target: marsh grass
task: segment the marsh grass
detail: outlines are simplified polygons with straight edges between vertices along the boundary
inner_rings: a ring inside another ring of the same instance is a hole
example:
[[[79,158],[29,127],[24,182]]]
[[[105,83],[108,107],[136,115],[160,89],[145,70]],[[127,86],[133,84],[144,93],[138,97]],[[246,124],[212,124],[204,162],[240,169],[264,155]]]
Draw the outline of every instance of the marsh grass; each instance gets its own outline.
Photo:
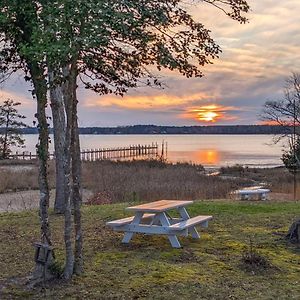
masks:
[[[23,278],[28,275],[33,268],[33,242],[39,239],[39,224],[37,211],[0,214],[0,299],[176,299],[300,299],[299,279],[300,275],[299,261],[300,250],[297,246],[288,244],[278,236],[285,233],[290,223],[297,215],[299,204],[290,202],[286,203],[248,203],[229,201],[197,201],[188,208],[191,216],[202,214],[211,214],[215,217],[210,223],[208,228],[200,229],[201,240],[180,237],[184,249],[172,249],[166,237],[162,236],[136,235],[129,245],[121,245],[122,233],[114,232],[105,226],[106,221],[127,216],[125,209],[130,203],[83,207],[83,219],[85,272],[83,276],[74,278],[70,283],[56,282],[40,289],[28,290],[24,284]],[[249,245],[250,236],[255,246],[256,250],[275,267],[271,272],[268,268],[265,272],[249,272],[240,266],[241,259]],[[60,265],[64,264],[63,217],[50,213],[50,219],[56,257]]]
[[[164,198],[185,199],[224,199],[229,197],[230,193],[234,190],[245,186],[263,184],[270,188],[272,192],[291,194],[293,190],[293,176],[284,168],[265,169],[245,168],[240,166],[224,167],[220,169],[220,176],[205,176],[203,166],[184,163],[173,164],[158,160],[139,160],[135,161],[107,161],[83,162],[83,187],[92,191],[94,195],[90,200],[91,204],[111,203],[142,200],[147,201]],[[8,165],[5,161],[4,165],[0,165],[0,193],[19,191],[34,189],[38,189],[38,171],[36,162],[25,163],[18,164],[12,159],[13,165]],[[53,161],[49,161],[49,172],[48,176],[51,188],[55,188],[55,166]],[[298,184],[297,194],[300,195],[300,184]]]
[[[95,193],[95,198],[91,200],[93,204],[102,203],[107,203],[126,202],[132,200],[140,201],[138,200],[149,201],[159,199],[211,199],[226,198],[227,194],[233,189],[237,188],[242,180],[223,180],[222,178],[205,175],[203,167],[199,165],[183,164],[174,164],[157,161],[138,161],[126,162],[98,161],[100,162],[85,163],[83,175],[85,187],[91,190]]]
[[[220,168],[221,175],[228,175],[235,176],[249,180],[251,180],[257,184],[264,184],[271,189],[272,192],[281,193],[286,193],[288,194],[293,192],[293,187],[294,185],[293,180],[293,176],[287,169],[283,167],[271,168],[253,168],[243,167],[239,165],[229,167],[224,167]],[[300,195],[300,176],[298,176],[297,181],[298,183],[297,194]]]
[[[0,165],[0,193],[20,191],[29,190],[34,190],[38,189],[38,166],[36,162],[18,164],[14,160],[10,160],[14,163],[10,164],[6,164]],[[49,164],[49,170],[48,175],[50,188],[55,188],[55,166],[52,160]]]

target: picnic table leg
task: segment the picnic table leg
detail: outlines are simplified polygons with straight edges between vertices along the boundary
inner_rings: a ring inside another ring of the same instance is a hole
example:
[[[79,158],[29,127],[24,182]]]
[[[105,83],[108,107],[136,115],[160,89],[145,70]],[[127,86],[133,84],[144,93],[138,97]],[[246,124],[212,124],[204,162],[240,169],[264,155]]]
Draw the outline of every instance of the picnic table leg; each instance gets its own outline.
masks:
[[[249,194],[241,194],[241,200],[249,200],[250,197]]]
[[[144,213],[142,212],[136,212],[135,216],[131,223],[131,224],[136,225],[138,225],[140,222]],[[122,243],[129,243],[134,234],[133,232],[126,232],[122,240]]]
[[[182,219],[185,220],[190,219],[190,217],[188,213],[184,207],[179,207],[181,208],[178,208],[179,213]],[[196,228],[194,226],[189,228],[188,227],[188,232],[190,232],[192,237],[198,239],[200,239],[200,236]]]
[[[150,226],[154,225],[158,225],[160,221],[159,215],[156,214],[153,218],[151,222],[150,221]]]
[[[181,248],[180,242],[179,241],[176,235],[172,234],[168,234],[167,236],[173,248]],[[158,214],[158,217],[162,226],[166,226],[166,227],[170,226],[170,223],[165,213],[163,212]]]

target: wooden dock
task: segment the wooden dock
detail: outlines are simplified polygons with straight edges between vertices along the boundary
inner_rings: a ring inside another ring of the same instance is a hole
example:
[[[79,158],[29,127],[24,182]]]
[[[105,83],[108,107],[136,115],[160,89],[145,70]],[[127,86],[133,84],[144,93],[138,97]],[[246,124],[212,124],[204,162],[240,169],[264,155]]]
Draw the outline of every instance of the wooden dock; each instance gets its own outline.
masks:
[[[167,143],[162,141],[161,147],[156,143],[145,145],[132,145],[125,147],[106,148],[92,149],[86,149],[81,151],[81,160],[84,161],[109,160],[116,160],[139,159],[143,158],[148,159],[155,159],[161,157],[166,157],[167,153]],[[10,155],[10,159],[15,159],[28,160],[37,159],[37,153],[27,152],[25,151],[21,153],[16,152],[16,153]],[[49,153],[49,159],[55,159],[55,153]]]

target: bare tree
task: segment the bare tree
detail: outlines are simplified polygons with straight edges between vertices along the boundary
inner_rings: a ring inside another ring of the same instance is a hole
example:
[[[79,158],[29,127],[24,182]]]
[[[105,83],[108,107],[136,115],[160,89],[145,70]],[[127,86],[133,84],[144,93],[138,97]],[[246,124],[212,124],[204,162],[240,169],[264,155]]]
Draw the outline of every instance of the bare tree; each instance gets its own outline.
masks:
[[[296,198],[296,190],[297,174],[300,169],[300,73],[293,73],[286,81],[286,85],[284,91],[284,97],[281,99],[272,101],[268,101],[264,104],[262,119],[272,124],[284,127],[285,129],[285,134],[278,136],[275,142],[279,141],[283,137],[287,138],[287,144],[284,152],[282,156],[282,160],[288,170],[294,174],[294,198]],[[290,226],[287,237],[290,241],[300,243],[300,219],[298,219]]]

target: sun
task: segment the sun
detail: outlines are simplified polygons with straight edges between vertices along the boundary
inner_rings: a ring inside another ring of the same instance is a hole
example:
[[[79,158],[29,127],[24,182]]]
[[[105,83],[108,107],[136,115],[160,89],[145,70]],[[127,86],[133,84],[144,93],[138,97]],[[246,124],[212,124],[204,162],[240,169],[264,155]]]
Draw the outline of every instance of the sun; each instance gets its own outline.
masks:
[[[241,111],[241,109],[236,107],[230,106],[225,106],[217,104],[208,104],[206,105],[199,106],[197,107],[193,107],[187,108],[186,113],[182,114],[182,117],[192,119],[199,122],[204,123],[216,123],[220,122],[237,120],[239,118],[236,116],[232,115],[232,112],[236,112]]]
[[[211,122],[215,122],[216,120],[219,116],[219,114],[213,111],[206,111],[202,112],[198,112],[198,120],[202,121]]]
[[[209,122],[215,122],[219,119],[221,115],[219,111],[218,113],[219,108],[215,105],[211,104],[213,105],[206,105],[194,110],[194,111],[196,114],[196,119],[200,121]]]

